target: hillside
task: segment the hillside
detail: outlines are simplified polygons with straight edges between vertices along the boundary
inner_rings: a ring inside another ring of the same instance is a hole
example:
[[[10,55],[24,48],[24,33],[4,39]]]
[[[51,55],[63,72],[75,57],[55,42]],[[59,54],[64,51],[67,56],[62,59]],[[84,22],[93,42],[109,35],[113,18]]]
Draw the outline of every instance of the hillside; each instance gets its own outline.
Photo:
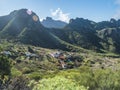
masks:
[[[61,39],[65,41],[78,46],[83,48],[93,50],[99,52],[110,52],[119,53],[119,47],[120,49],[119,44],[120,40],[118,39],[119,37],[119,25],[120,27],[119,22],[119,20],[112,19],[109,21],[104,21],[96,23],[96,22],[88,20],[89,19],[78,18],[74,19],[71,19],[69,24],[67,25],[62,29],[57,30],[55,29],[51,29],[49,30]]]
[[[120,43],[120,39],[119,41],[120,35],[120,28],[107,28],[103,29],[99,31],[98,32],[99,37],[101,38],[106,42],[108,43],[100,43],[104,45],[102,46],[107,50],[113,52],[115,52],[120,53],[119,49],[120,51],[120,45],[119,47]]]
[[[48,48],[53,48],[65,50],[72,50],[73,48],[73,52],[76,48],[76,47],[83,50],[84,51],[82,48],[95,51],[98,52],[107,52],[120,53],[119,48],[120,48],[119,43],[120,45],[120,40],[118,39],[120,35],[119,36],[120,33],[119,32],[120,20],[111,19],[110,21],[104,21],[96,23],[96,22],[86,19],[81,18],[71,19],[69,23],[67,24],[63,24],[65,25],[64,28],[59,29],[56,27],[51,28],[52,26],[49,28],[44,27],[42,24],[47,21],[51,21],[57,24],[57,22],[48,17],[42,22],[39,21],[39,18],[34,12],[27,9],[22,9],[20,10],[16,10],[10,13],[9,15],[0,17],[0,23],[1,21],[0,30],[0,38],[3,39],[7,39],[8,41],[24,43],[24,44],[28,44],[32,45],[37,46]],[[59,20],[58,22],[61,23]]]
[[[51,29],[51,33],[52,32],[56,35],[63,40],[65,40],[65,41],[78,46],[81,47],[88,49],[94,50],[96,51],[100,51],[98,50],[102,49],[102,47],[99,42],[103,40],[101,39],[97,36],[96,30],[95,32],[94,27],[94,22],[87,20],[86,20],[82,18],[77,18],[74,20],[70,20],[70,23],[67,25],[66,26],[63,30],[59,30]]]
[[[20,9],[22,10],[17,10],[12,12],[7,16],[6,17],[1,17],[1,21],[0,22],[3,22],[4,22],[4,20],[2,21],[2,18],[4,19],[4,18],[8,20],[4,25],[1,25],[0,35],[1,39],[7,39],[7,41],[15,43],[20,43],[32,45],[41,47],[48,48],[60,49],[70,51],[80,51],[84,52],[88,50],[85,50],[80,47],[75,46],[66,41],[63,40],[59,37],[54,34],[52,34],[49,30],[49,29],[44,27],[39,20],[38,16],[33,12],[28,10],[29,9]],[[7,18],[9,17],[10,19]]]
[[[49,49],[22,44],[10,43],[3,41],[0,45],[0,82],[1,80],[0,89],[3,90],[5,89],[10,90],[39,90],[44,90],[52,88],[54,90],[57,88],[56,87],[64,89],[64,88],[68,89],[69,88],[73,90],[79,89],[86,90],[100,89],[101,90],[106,86],[103,86],[107,84],[107,88],[111,88],[111,84],[112,85],[116,88],[120,85],[118,84],[117,85],[116,87],[115,81],[116,79],[116,82],[119,83],[119,77],[120,64],[119,60],[120,56],[115,54],[100,54],[92,52],[81,52],[83,51],[71,52],[54,49]],[[95,81],[96,83],[97,81],[97,87],[96,85]],[[103,76],[104,77],[106,78],[104,80]],[[43,86],[46,85],[46,87]]]
[[[38,17],[34,12],[30,11],[27,9],[22,9],[20,10],[14,11],[9,14],[9,15],[4,17],[0,17],[0,22],[4,22],[5,23],[1,24],[0,29],[1,27],[0,31],[0,35],[1,39],[7,39],[9,41],[15,42],[17,43],[18,42],[26,44],[29,44],[42,47],[49,48],[56,48],[63,49],[67,50],[66,46],[64,44],[66,43],[62,44],[58,39],[53,37],[51,33],[46,30],[48,29],[44,27],[40,22]]]

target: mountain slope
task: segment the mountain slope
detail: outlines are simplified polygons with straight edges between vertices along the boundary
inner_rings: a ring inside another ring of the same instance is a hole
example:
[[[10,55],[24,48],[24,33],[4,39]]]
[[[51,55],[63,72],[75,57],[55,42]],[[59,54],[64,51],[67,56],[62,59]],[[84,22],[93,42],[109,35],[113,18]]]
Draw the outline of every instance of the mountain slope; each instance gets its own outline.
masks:
[[[44,28],[40,22],[38,17],[34,12],[30,11],[28,11],[32,13],[30,14],[27,13],[28,10],[26,9],[22,9],[20,10],[12,12],[12,13],[6,17],[10,17],[11,15],[14,16],[10,18],[12,19],[6,19],[8,20],[5,25],[1,25],[2,30],[1,28],[0,33],[0,38],[5,39],[21,42],[26,44],[30,44],[38,46],[53,48],[54,47],[59,47],[55,44],[58,43],[60,43],[53,39],[53,37],[48,33],[50,32],[47,32],[46,28]],[[5,20],[1,21],[2,22],[5,22],[3,21]],[[1,20],[2,16],[0,19]],[[5,27],[2,27],[3,26]]]
[[[95,30],[101,30],[107,28],[115,28],[120,27],[120,19],[116,20],[112,18],[112,19],[109,20],[111,21],[104,21],[96,23],[95,28]]]
[[[69,50],[73,51],[77,51],[79,50],[83,51],[85,50],[78,47],[76,47],[62,40],[58,37],[54,35],[46,28],[41,24],[37,15],[33,12],[27,9],[20,9],[22,10],[18,10],[11,13],[6,17],[10,17],[10,19],[6,18],[4,19],[7,19],[7,23],[6,21],[5,24],[1,26],[2,29],[0,31],[0,38],[3,39],[7,39],[9,41],[16,42],[16,43],[20,42],[21,43],[28,44],[32,45],[46,48],[50,48],[66,50],[71,51]],[[3,17],[1,17],[0,20],[2,20]],[[1,21],[2,22],[5,22],[3,21],[5,20]]]
[[[114,52],[120,53],[120,39],[119,41],[120,35],[120,28],[107,28],[105,29],[104,29],[100,31],[98,31],[98,34],[100,38],[104,39],[107,43],[108,44],[104,43],[101,43],[105,49],[109,51]]]
[[[110,21],[103,21],[98,23],[91,21],[87,19],[79,18],[75,18],[77,19],[71,19],[69,24],[64,27],[66,28],[62,29],[51,29],[50,31],[61,39],[74,45],[76,45],[83,48],[88,49],[89,49],[99,52],[107,52],[105,51],[109,52],[120,53],[120,39],[119,41],[120,35],[120,28],[119,30],[120,24],[120,20],[111,19]]]
[[[39,18],[35,13],[30,10],[26,9],[22,9],[20,10],[16,10],[10,13],[9,15],[0,17],[0,38],[3,39],[7,39],[8,41],[17,42],[15,43],[21,42],[19,43],[29,44],[46,48],[63,49],[61,50],[81,51],[87,49],[93,50],[99,52],[109,52],[120,53],[119,48],[120,50],[120,39],[119,41],[120,35],[120,20],[111,19],[110,21],[104,21],[96,23],[96,22],[86,19],[81,18],[71,19],[69,23],[65,27],[60,29],[58,28],[45,28],[41,23],[39,20]],[[52,20],[51,18],[47,17],[48,19]],[[55,22],[56,24],[58,23],[56,22]]]
[[[70,20],[70,22],[65,28],[60,30],[52,29],[50,31],[63,40],[70,43],[78,46],[81,47],[88,49],[91,49],[97,51],[101,51],[99,50],[103,48],[101,44],[99,42],[103,40],[97,36],[97,32],[94,30],[94,26],[95,22],[87,20],[80,18],[76,18],[75,20],[71,19],[73,20]]]

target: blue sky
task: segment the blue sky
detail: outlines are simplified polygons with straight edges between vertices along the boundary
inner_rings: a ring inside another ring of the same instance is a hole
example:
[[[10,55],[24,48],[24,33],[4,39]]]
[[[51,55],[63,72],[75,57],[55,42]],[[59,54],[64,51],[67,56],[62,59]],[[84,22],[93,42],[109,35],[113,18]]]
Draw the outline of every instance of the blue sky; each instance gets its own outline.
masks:
[[[0,0],[0,16],[6,15],[10,13],[11,11],[20,9],[25,8],[29,9],[33,11],[38,15],[40,19],[42,19],[48,16],[53,17],[55,19],[57,19],[68,22],[70,18],[73,18],[80,17],[92,20],[98,22],[98,21],[109,20],[110,18],[114,18],[119,19],[120,17],[120,0]]]

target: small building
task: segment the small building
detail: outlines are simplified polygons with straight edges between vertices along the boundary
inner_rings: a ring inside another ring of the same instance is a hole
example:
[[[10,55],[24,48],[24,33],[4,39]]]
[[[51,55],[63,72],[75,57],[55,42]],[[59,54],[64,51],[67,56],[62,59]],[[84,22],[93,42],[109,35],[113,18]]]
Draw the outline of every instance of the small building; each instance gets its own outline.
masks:
[[[61,52],[57,51],[58,52],[51,53],[50,55],[55,58],[58,58],[60,56]]]
[[[10,51],[5,51],[1,52],[1,54],[8,55],[12,55]]]
[[[29,56],[38,58],[39,56],[37,54],[33,54],[33,53]]]
[[[28,61],[30,58],[34,58],[36,61],[36,58],[39,58],[39,55],[33,53],[27,52],[25,52],[25,54],[27,58]]]
[[[31,53],[29,52],[25,52],[25,55],[28,57],[32,56],[31,55]]]
[[[64,55],[60,55],[58,58],[62,60],[65,60],[66,59]]]
[[[66,65],[64,61],[63,60],[59,60],[60,65],[62,68],[63,69],[67,68],[66,67]]]

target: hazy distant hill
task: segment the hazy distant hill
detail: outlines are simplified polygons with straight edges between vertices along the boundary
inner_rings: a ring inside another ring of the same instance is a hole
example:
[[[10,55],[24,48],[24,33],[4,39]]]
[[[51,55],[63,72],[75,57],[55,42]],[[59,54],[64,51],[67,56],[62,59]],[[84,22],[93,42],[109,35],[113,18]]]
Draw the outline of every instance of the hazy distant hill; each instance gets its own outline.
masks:
[[[46,19],[45,19],[41,22],[43,26],[47,27],[48,28],[61,28],[66,27],[64,26],[68,24],[64,22],[59,20],[54,20],[50,17],[46,17]]]

